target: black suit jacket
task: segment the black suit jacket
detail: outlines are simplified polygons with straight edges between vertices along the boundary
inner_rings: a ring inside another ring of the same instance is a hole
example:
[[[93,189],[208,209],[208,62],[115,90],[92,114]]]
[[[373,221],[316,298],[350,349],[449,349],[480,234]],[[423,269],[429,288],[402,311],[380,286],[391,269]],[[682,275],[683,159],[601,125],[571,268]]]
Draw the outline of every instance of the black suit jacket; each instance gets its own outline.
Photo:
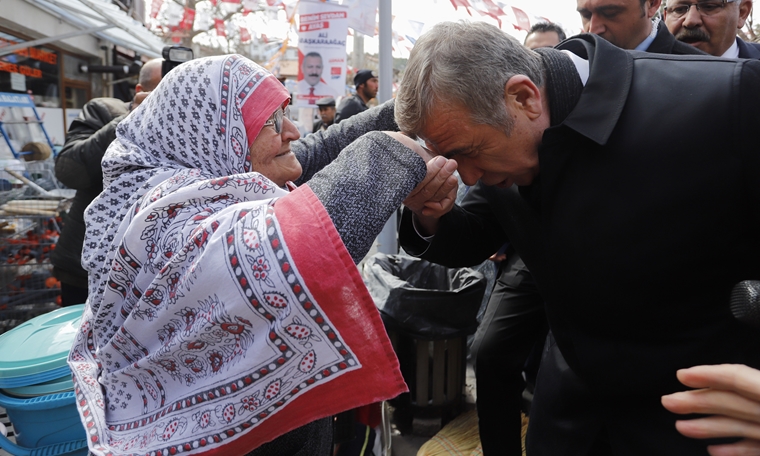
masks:
[[[748,59],[760,59],[760,43],[756,43],[746,42],[741,39],[737,37],[737,44],[739,49],[739,53],[738,57]]]
[[[760,216],[752,208],[760,204],[760,157],[752,139],[760,125],[760,115],[755,108],[760,102],[760,63],[750,60],[727,60],[704,56],[673,56],[623,51],[592,35],[582,35],[559,46],[589,58],[590,76],[578,104],[563,123],[545,130],[539,154],[540,180],[522,191],[483,188],[476,212],[469,212],[467,203],[446,216],[427,254],[452,265],[455,259],[473,263],[490,253],[508,235],[537,281],[547,304],[547,316],[562,353],[573,370],[600,394],[659,395],[682,389],[675,378],[676,369],[693,365],[731,362],[760,366],[754,333],[735,322],[727,308],[731,289],[739,281],[760,276]],[[401,234],[402,246],[411,253],[417,253],[407,224]]]

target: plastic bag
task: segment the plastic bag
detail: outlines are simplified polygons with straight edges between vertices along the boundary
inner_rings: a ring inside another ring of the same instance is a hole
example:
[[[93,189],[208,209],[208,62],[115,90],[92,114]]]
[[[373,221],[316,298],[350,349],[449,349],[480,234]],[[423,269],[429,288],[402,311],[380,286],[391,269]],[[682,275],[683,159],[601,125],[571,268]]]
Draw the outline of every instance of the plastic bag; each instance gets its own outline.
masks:
[[[425,339],[445,339],[455,336],[474,332],[478,324],[476,317],[487,285],[487,280],[483,274],[473,269],[467,268],[452,269],[413,257],[378,253],[369,258],[364,266],[364,280],[386,324]]]

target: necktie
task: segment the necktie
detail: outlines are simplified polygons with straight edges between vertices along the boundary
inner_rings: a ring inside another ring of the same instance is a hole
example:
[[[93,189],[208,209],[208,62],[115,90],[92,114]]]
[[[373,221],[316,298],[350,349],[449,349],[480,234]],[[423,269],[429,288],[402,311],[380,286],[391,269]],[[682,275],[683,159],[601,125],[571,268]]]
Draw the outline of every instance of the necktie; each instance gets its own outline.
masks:
[[[309,98],[308,103],[311,104],[315,104],[314,91],[315,90],[313,86],[309,88]]]

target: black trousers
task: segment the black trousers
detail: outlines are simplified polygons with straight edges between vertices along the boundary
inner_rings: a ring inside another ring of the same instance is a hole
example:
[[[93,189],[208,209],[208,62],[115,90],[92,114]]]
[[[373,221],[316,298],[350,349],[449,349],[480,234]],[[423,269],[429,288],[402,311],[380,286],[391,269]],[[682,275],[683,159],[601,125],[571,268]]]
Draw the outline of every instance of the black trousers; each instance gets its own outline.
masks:
[[[295,429],[263,445],[249,453],[245,456],[331,456],[333,447],[333,417],[327,417],[310,423]]]
[[[480,437],[484,456],[518,456],[522,455],[521,440],[521,415],[522,393],[524,389],[523,370],[527,359],[536,344],[542,345],[547,329],[544,305],[530,273],[517,255],[511,251],[506,260],[502,262],[499,276],[489,300],[486,311],[476,333],[472,350],[475,360],[476,387]]]

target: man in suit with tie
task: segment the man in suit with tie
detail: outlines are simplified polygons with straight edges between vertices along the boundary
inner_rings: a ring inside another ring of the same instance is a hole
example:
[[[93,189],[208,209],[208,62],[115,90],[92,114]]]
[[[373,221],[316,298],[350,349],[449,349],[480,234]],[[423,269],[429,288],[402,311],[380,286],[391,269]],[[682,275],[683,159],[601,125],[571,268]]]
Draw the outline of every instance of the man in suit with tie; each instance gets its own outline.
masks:
[[[744,26],[752,9],[752,0],[714,0],[693,3],[685,0],[669,0],[664,12],[665,22],[668,28],[678,39],[714,56],[732,58],[760,59],[760,44],[746,42],[737,36],[737,31]]]

